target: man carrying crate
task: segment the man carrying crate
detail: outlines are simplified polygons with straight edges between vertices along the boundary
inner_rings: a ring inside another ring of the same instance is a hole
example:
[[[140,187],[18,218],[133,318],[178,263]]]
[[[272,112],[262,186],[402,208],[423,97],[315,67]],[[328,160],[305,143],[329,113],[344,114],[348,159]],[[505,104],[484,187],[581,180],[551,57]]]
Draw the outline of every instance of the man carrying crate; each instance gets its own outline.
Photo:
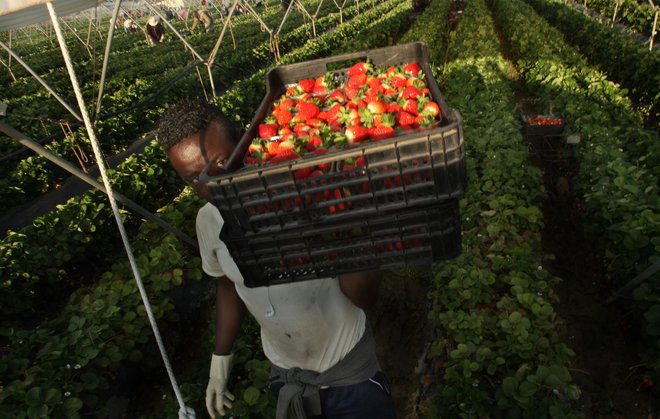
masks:
[[[237,144],[238,136],[231,123],[220,110],[200,99],[187,99],[165,112],[157,128],[158,139],[176,171],[198,194],[210,201],[198,211],[196,225],[203,270],[217,281],[216,312],[216,345],[212,357],[205,404],[211,417],[224,416],[227,408],[231,408],[234,397],[226,388],[232,364],[231,350],[246,311],[251,313],[260,325],[263,350],[272,365],[271,390],[277,398],[277,419],[316,418],[335,419],[389,419],[395,417],[394,407],[387,383],[376,358],[373,337],[363,310],[376,302],[381,275],[374,273],[361,273],[264,287],[248,288],[226,246],[219,238],[224,220],[213,203],[209,190],[198,178],[206,166],[210,175],[216,175]]]

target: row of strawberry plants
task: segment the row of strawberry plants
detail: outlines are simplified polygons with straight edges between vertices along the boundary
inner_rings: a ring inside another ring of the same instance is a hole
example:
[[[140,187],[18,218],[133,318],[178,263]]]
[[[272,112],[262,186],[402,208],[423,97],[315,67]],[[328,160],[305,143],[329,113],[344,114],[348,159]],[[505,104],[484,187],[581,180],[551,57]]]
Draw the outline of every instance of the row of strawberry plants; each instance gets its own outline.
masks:
[[[32,331],[8,330],[5,334],[9,341],[2,353],[2,384],[4,388],[0,396],[5,415],[18,418],[42,415],[72,417],[93,412],[103,412],[102,395],[108,378],[114,376],[121,361],[140,360],[141,356],[136,346],[144,342],[149,334],[147,325],[127,262],[120,261],[94,285],[76,291],[61,314]],[[192,255],[179,241],[147,223],[142,226],[143,232],[134,243],[135,254],[142,274],[148,281],[148,292],[157,294],[151,297],[158,317],[167,327],[175,315],[172,305],[163,293],[185,281],[200,278],[199,258]],[[400,3],[389,1],[323,37],[330,44],[338,45],[356,35],[385,10]],[[164,218],[185,231],[191,233],[195,209],[200,205],[199,200],[184,194],[179,202],[175,202],[162,214]],[[314,42],[310,42],[304,49],[309,58],[301,51],[295,55],[300,59],[307,59],[320,54],[314,48]],[[246,107],[240,113],[240,119],[246,119],[255,109]],[[248,387],[243,394],[236,395],[249,401],[253,391]],[[252,83],[263,85],[263,78]],[[253,341],[258,334],[251,333]]]
[[[567,368],[572,352],[561,340],[557,330],[559,323],[552,304],[557,300],[552,287],[559,281],[541,267],[544,256],[540,248],[540,237],[543,221],[539,206],[545,195],[540,170],[528,163],[528,155],[516,117],[512,112],[514,95],[507,73],[508,63],[502,58],[493,23],[483,0],[470,0],[465,9],[449,47],[449,57],[441,79],[448,104],[460,110],[463,116],[468,160],[468,179],[470,187],[461,203],[463,252],[457,259],[435,266],[431,292],[432,306],[429,316],[437,327],[431,351],[441,369],[436,377],[437,387],[427,412],[430,417],[576,417],[570,401],[578,399],[579,389],[573,385]]]
[[[411,28],[401,38],[398,42],[402,43],[418,41],[426,44],[428,48],[429,60],[429,64],[439,64],[445,62],[449,31],[448,19],[443,18],[449,15],[450,3],[446,1],[433,1],[427,7],[424,13],[420,15]]]
[[[543,41],[554,30],[527,5],[519,1],[491,0],[504,35],[529,87],[551,99],[557,108],[563,110],[570,131],[581,133],[583,143],[576,151],[576,158],[579,169],[573,184],[577,196],[583,199],[581,217],[585,230],[602,258],[612,287],[618,288],[655,261],[660,251],[660,204],[657,168],[646,162],[658,162],[657,155],[653,155],[653,144],[658,142],[657,136],[641,133],[630,127],[621,127],[603,117],[597,105],[602,104],[581,87],[581,79],[592,76],[593,70],[575,63],[570,67],[562,63],[560,52],[570,49],[557,34],[551,50]],[[636,288],[637,309],[644,313],[647,335],[653,341],[660,342],[660,319],[657,301],[660,294],[657,277]],[[649,147],[649,155],[630,162],[625,144],[640,140],[640,147]],[[658,347],[654,343],[649,345],[650,359],[657,358]],[[617,91],[609,91],[613,96]]]
[[[552,24],[561,30],[566,40],[579,49],[592,63],[597,65],[605,71],[609,77],[630,91],[630,95],[648,119],[650,127],[656,129],[660,121],[660,56],[639,43],[635,38],[627,34],[598,23],[571,7],[567,6],[556,0],[526,0],[534,7],[536,11]]]
[[[651,33],[653,25],[654,15],[654,11],[647,0],[620,0],[618,9],[616,22],[621,22],[634,31],[647,35]],[[582,6],[586,4],[587,8],[600,14],[609,22],[614,15],[615,7],[616,3],[609,0],[589,0],[584,3],[580,2],[573,2],[578,3]]]
[[[1,182],[8,186],[0,189],[6,201],[18,205],[28,200],[30,196],[36,195],[50,189],[54,183],[59,183],[64,173],[56,168],[41,157],[33,157],[18,163],[16,169],[5,175]],[[187,63],[182,57],[172,60],[161,57],[157,59],[150,55],[151,61],[156,62],[158,68],[162,68],[164,63],[181,62],[180,66],[170,69],[163,74],[162,70],[146,78],[142,76],[138,79],[126,79],[129,85],[123,86],[121,80],[113,76],[108,87],[115,85],[119,89],[115,93],[106,95],[103,108],[107,112],[115,112],[128,105],[137,102],[168,80],[173,79]],[[134,139],[144,128],[145,124],[150,125],[154,122],[154,111],[147,107],[142,107],[110,119],[97,122],[99,133],[105,134],[102,143],[106,153],[114,154],[123,150],[128,144],[127,139]],[[245,73],[237,70],[247,68],[244,59],[251,61],[256,69],[273,63],[272,54],[262,54],[269,44],[266,40],[256,45],[242,45],[251,52],[247,53],[242,49],[225,52],[226,57],[221,57],[223,65],[213,71],[223,85],[228,85]],[[303,26],[282,35],[281,51],[285,52],[301,45],[309,39]],[[49,143],[49,149],[64,158],[73,160],[74,156],[68,138]],[[192,73],[186,78],[187,88],[181,87],[167,92],[158,99],[162,104],[177,97],[179,91],[194,91],[195,77]],[[335,26],[339,21],[338,13],[334,13],[317,21],[318,30],[327,30]],[[81,126],[74,134],[73,139],[80,144],[87,155],[91,154],[85,130]],[[343,13],[348,16],[353,16],[358,7],[352,6]],[[38,98],[30,98],[31,102]],[[238,61],[235,57],[242,57]]]

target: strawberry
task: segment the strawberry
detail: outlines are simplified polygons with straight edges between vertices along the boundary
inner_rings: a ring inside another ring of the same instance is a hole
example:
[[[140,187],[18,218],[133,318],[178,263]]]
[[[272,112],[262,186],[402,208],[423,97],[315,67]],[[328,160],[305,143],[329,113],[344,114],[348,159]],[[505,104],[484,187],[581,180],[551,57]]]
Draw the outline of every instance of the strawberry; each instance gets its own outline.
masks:
[[[312,135],[309,139],[305,145],[305,149],[309,152],[314,151],[314,150],[322,145],[323,141],[321,137],[317,135]]]
[[[265,143],[265,147],[267,152],[270,156],[274,156],[276,155],[278,151],[279,143],[278,141],[269,141]]]
[[[353,76],[352,76],[348,79],[347,84],[350,87],[361,87],[365,85],[367,81],[367,75],[365,74],[357,74]]]
[[[275,156],[270,159],[270,162],[273,163],[273,164],[296,159],[300,157],[293,149],[286,149],[284,150],[278,151],[278,152]]]
[[[344,88],[344,92],[346,95],[347,99],[352,100],[357,97],[358,97],[360,92],[360,88],[359,87],[345,86]]]
[[[309,78],[311,79],[305,79],[301,80],[297,83],[296,87],[300,94],[301,93],[311,93],[316,83],[315,79]]]
[[[262,145],[260,140],[256,139],[254,139],[248,148],[248,154],[252,157],[260,159],[264,151],[264,149]]]
[[[361,125],[353,125],[346,128],[345,135],[349,143],[349,144],[358,143],[368,138],[369,134],[369,130],[365,127]]]
[[[313,96],[322,96],[326,95],[327,91],[326,87],[325,86],[315,85],[313,88],[312,92],[311,92]]]
[[[396,118],[398,124],[402,126],[408,126],[415,125],[416,123],[415,116],[407,112],[402,110],[397,113]]]
[[[423,107],[422,114],[426,115],[430,115],[434,117],[438,116],[440,112],[439,106],[436,102],[432,101],[425,103]]]
[[[302,121],[306,121],[317,116],[320,111],[319,107],[315,103],[311,102],[304,101],[300,101],[296,106],[298,112],[297,116],[298,116],[304,120]]]
[[[283,140],[285,141],[280,141],[278,146],[277,153],[278,154],[279,154],[286,150],[295,150],[295,146],[291,140]]]
[[[407,99],[405,100],[401,100],[399,104],[400,104],[402,110],[411,114],[416,115],[418,114],[418,102],[415,100],[411,99]]]
[[[381,114],[386,112],[387,111],[387,107],[385,103],[381,101],[375,100],[377,101],[368,102],[367,107],[372,114]]]
[[[405,74],[413,76],[417,76],[419,72],[420,68],[418,63],[414,62],[411,62],[404,66],[403,70]]]
[[[244,160],[244,164],[248,165],[252,165],[261,163],[261,159],[249,156],[246,156]]]
[[[338,89],[336,89],[331,92],[326,101],[327,102],[334,102],[342,104],[346,102],[346,97],[342,91]]]
[[[280,126],[288,124],[291,121],[292,117],[292,113],[287,109],[280,109],[278,113],[275,116],[277,120],[277,122]]]
[[[278,125],[274,123],[263,123],[258,126],[259,137],[263,139],[268,139],[277,135],[278,129]]]
[[[338,116],[338,121],[349,126],[358,124],[360,120],[360,115],[357,109],[347,108],[342,108]]]
[[[417,99],[417,97],[421,94],[420,90],[413,86],[408,86],[406,87],[405,87],[401,95],[402,99]]]
[[[369,129],[369,136],[376,141],[382,140],[388,138],[393,137],[395,134],[394,128],[391,126],[381,125],[379,126],[375,126]]]
[[[309,177],[313,170],[312,167],[306,167],[294,171],[293,174],[294,174],[294,178],[298,180],[303,179]]]
[[[345,72],[347,76],[351,77],[355,75],[361,74],[365,74],[373,69],[373,65],[367,62],[359,62],[355,64]]]
[[[391,78],[390,83],[391,87],[398,90],[401,89],[405,88],[407,85],[406,79],[405,78],[401,76],[396,75]]]
[[[330,107],[327,112],[327,119],[326,119],[328,123],[331,123],[337,120],[337,118],[338,114],[342,111],[342,107],[338,102]]]
[[[401,106],[397,103],[396,102],[392,102],[387,105],[387,112],[390,113],[395,113],[401,110]]]

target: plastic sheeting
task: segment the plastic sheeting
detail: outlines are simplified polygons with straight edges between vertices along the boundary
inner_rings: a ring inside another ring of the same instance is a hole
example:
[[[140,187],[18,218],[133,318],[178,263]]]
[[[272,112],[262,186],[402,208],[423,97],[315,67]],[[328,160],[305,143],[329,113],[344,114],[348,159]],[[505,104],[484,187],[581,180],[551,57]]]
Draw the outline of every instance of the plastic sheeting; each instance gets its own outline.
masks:
[[[0,31],[5,31],[18,28],[42,23],[46,21],[51,21],[46,4],[49,0],[0,0]],[[58,17],[62,17],[97,6],[102,0],[51,0]]]

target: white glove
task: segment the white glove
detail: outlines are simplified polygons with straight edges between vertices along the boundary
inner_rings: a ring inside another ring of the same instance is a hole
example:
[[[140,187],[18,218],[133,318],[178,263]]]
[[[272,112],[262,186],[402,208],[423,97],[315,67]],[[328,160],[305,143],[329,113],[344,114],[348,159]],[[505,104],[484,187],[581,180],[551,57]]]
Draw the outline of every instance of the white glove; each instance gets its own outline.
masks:
[[[231,408],[234,397],[226,388],[229,375],[231,370],[233,358],[233,354],[227,355],[217,355],[213,354],[209,374],[209,382],[206,391],[206,404],[207,410],[211,418],[215,418],[218,413],[221,417],[225,415],[225,408]]]

